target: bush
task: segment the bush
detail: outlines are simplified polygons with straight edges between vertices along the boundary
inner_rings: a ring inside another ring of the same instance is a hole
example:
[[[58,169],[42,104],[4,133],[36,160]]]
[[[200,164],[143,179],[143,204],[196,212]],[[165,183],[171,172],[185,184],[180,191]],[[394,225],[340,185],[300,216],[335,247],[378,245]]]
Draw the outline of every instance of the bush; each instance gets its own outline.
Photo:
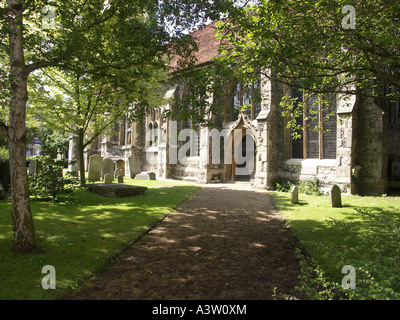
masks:
[[[315,196],[322,195],[321,189],[320,191],[319,187],[319,182],[317,178],[315,177],[311,179],[308,179],[299,181],[298,186],[299,192],[308,195],[317,195]]]
[[[74,189],[78,188],[80,184],[79,179],[67,173],[64,176],[63,171],[66,160],[55,160],[50,157],[52,156],[34,156],[29,158],[32,160],[38,160],[40,163],[40,170],[30,178],[29,176],[29,182],[30,194],[36,197],[43,198],[51,198],[55,201],[59,194],[67,194],[72,193]]]
[[[286,179],[277,179],[275,182],[275,190],[281,192],[290,192],[291,187],[293,184],[292,182]]]

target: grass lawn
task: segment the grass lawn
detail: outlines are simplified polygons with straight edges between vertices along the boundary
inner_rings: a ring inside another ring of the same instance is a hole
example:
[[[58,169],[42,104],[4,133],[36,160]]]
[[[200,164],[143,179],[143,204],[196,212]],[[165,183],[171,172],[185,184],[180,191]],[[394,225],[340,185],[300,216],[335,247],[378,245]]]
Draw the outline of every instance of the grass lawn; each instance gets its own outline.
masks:
[[[72,196],[60,197],[59,202],[48,202],[32,199],[31,206],[35,224],[37,241],[37,251],[29,254],[19,254],[11,251],[13,238],[10,202],[0,202],[0,299],[58,299],[76,287],[90,275],[107,267],[107,259],[121,250],[121,248],[199,189],[199,187],[177,181],[152,181],[134,180],[125,178],[125,183],[149,187],[145,194],[141,196],[118,198],[107,197],[84,190],[76,190]],[[44,290],[41,285],[44,275],[41,271],[44,265],[53,265],[56,271],[56,290]]]
[[[277,206],[291,226],[293,231],[298,238],[329,279],[340,283],[344,275],[341,271],[344,265],[352,265],[358,270],[366,271],[373,275],[375,281],[379,281],[379,274],[384,277],[389,278],[393,276],[393,280],[399,281],[400,260],[399,258],[400,248],[400,197],[367,197],[348,195],[342,195],[342,208],[331,208],[329,196],[314,196],[299,194],[300,203],[295,205],[290,204],[290,193],[278,192],[272,192]],[[396,292],[400,292],[399,283],[392,283],[390,287],[396,287]]]

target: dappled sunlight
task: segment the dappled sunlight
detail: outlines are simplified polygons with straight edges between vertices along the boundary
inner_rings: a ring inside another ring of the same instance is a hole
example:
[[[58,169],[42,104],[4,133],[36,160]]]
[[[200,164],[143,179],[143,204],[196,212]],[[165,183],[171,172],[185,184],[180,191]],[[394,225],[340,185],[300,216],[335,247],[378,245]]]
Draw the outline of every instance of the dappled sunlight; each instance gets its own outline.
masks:
[[[76,287],[78,279],[84,278],[85,274],[91,273],[104,267],[106,259],[120,251],[122,247],[134,239],[156,221],[164,216],[196,190],[201,188],[178,183],[158,182],[157,188],[149,188],[147,192],[141,196],[119,198],[107,197],[84,190],[76,190],[73,195],[60,196],[59,201],[42,201],[38,199],[32,199],[31,205],[36,231],[38,254],[30,255],[31,259],[26,260],[27,256],[10,255],[13,236],[11,220],[11,203],[0,203],[0,248],[3,255],[0,255],[0,267],[3,276],[7,274],[13,279],[22,267],[26,270],[36,270],[37,274],[33,279],[29,271],[24,279],[26,283],[17,298],[28,298],[32,295],[47,299],[52,298],[63,292],[62,288],[69,288]],[[31,292],[44,276],[40,274],[41,267],[47,264],[55,265],[57,272],[57,280],[60,291],[46,291],[42,289]],[[2,290],[0,297],[13,297],[9,290]],[[141,181],[140,185],[155,185],[155,182]],[[3,281],[0,276],[0,287],[4,288]],[[32,281],[36,284],[31,285]]]

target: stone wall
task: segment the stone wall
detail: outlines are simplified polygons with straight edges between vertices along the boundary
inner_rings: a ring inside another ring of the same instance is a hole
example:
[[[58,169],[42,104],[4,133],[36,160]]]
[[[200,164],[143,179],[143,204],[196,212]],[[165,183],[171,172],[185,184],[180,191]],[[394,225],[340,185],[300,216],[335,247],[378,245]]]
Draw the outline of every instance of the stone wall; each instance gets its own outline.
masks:
[[[400,126],[396,125],[389,124],[387,132],[388,144],[388,166],[390,166],[388,169],[389,179],[392,181],[400,181],[400,150],[399,146],[400,136]]]
[[[384,121],[384,114],[380,108],[375,104],[371,98],[359,98],[353,112],[355,118],[353,123],[354,129],[353,141],[354,145],[353,167],[358,164],[361,168],[360,175],[353,180],[358,193],[367,194],[374,194],[387,193],[388,189],[387,176],[387,156],[388,152],[387,137],[387,127]]]

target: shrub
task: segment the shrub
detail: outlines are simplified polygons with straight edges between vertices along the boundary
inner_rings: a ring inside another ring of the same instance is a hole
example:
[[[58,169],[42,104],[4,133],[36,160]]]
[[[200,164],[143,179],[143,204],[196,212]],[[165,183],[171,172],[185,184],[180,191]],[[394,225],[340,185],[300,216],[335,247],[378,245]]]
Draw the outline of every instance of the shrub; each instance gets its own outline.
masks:
[[[29,178],[30,194],[36,197],[43,198],[51,198],[55,201],[59,194],[66,194],[71,193],[74,189],[80,187],[79,179],[69,174],[70,173],[63,174],[63,170],[66,160],[55,160],[50,157],[52,156],[35,156],[30,158],[30,160],[37,160],[41,163],[40,168],[36,174]]]
[[[308,179],[299,181],[298,186],[299,192],[304,194],[311,195],[317,195],[315,196],[322,195],[321,189],[320,191],[319,187],[319,182],[317,178],[316,177]]]
[[[290,180],[284,179],[277,179],[275,182],[275,190],[281,192],[289,192],[293,184]]]
[[[299,280],[301,281],[301,285],[295,288],[297,291],[307,299],[312,300],[338,300],[347,298],[346,292],[338,283],[329,281],[322,270],[316,262],[311,257],[303,255],[300,249],[296,249],[297,255],[300,261],[301,275],[300,273]]]

